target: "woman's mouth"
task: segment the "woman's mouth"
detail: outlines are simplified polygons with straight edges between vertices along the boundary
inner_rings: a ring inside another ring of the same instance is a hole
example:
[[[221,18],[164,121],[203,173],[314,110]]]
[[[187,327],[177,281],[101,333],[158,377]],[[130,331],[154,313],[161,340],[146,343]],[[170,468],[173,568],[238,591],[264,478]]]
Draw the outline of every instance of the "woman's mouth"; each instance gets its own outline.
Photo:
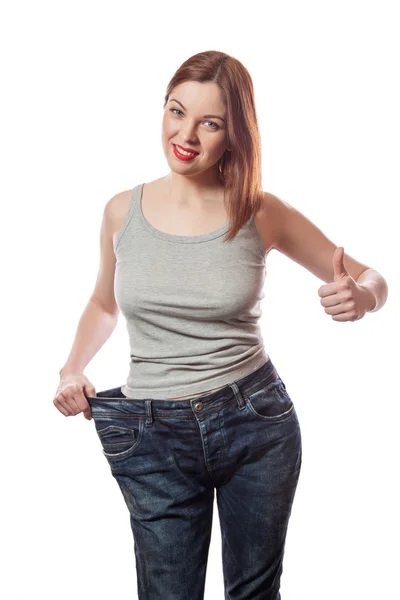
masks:
[[[174,144],[173,143],[173,148],[175,156],[180,160],[185,161],[190,161],[197,157],[198,153],[195,154],[191,153],[187,153],[182,150],[178,149],[178,147]]]

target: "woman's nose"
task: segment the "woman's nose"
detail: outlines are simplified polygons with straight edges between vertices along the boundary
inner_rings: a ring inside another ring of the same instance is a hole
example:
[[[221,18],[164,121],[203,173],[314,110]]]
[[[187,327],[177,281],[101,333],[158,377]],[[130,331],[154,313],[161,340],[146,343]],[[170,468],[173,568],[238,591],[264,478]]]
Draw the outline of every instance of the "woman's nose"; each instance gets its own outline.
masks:
[[[181,124],[181,130],[182,140],[183,138],[185,142],[191,142],[196,139],[196,132],[195,123],[186,122],[185,125]]]

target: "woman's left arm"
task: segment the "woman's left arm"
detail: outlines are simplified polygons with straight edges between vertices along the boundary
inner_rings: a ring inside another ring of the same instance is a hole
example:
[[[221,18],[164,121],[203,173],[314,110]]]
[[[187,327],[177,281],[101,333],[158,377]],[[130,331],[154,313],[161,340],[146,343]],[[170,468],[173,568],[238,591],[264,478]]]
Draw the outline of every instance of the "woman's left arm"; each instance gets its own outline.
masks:
[[[363,317],[366,312],[376,312],[385,304],[388,294],[388,285],[382,275],[372,268],[344,253],[344,248],[333,243],[312,221],[291,205],[272,194],[264,192],[264,200],[258,221],[261,228],[259,232],[266,245],[270,242],[271,223],[273,223],[273,247],[327,283],[318,289],[321,305],[325,307],[325,312],[336,321],[355,321]]]

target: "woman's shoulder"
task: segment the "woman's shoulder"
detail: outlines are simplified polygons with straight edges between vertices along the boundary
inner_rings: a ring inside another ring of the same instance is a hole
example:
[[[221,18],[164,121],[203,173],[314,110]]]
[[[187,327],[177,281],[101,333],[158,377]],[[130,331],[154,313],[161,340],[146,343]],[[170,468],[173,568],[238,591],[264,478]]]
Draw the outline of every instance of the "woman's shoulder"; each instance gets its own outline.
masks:
[[[254,221],[257,228],[258,232],[264,243],[264,247],[267,253],[272,249],[277,247],[277,241],[279,237],[283,201],[276,195],[270,192],[263,191],[261,204],[259,209],[254,216]]]
[[[133,189],[129,189],[120,192],[116,194],[108,201],[107,205],[108,211],[113,218],[117,218],[127,211],[129,207],[132,196]]]
[[[133,200],[133,191],[137,186],[143,184],[136,184],[133,188],[119,192],[112,197],[108,202],[106,208],[108,214],[108,218],[113,234],[115,240],[118,234],[125,222],[128,215],[129,209]],[[151,190],[153,186],[164,178],[161,178],[156,180],[146,183],[146,188]]]
[[[133,189],[127,189],[116,194],[106,203],[105,212],[108,223],[109,229],[111,231],[114,244],[126,220],[129,210],[132,198]]]

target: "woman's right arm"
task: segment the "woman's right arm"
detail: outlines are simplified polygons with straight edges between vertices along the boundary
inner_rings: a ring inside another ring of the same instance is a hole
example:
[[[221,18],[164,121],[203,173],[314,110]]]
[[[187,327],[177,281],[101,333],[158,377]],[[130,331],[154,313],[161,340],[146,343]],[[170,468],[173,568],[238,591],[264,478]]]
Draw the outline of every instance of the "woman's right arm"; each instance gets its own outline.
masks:
[[[109,338],[117,325],[119,310],[114,297],[114,281],[116,260],[113,247],[113,235],[118,225],[118,211],[115,206],[121,203],[120,193],[109,200],[104,209],[100,235],[100,265],[94,290],[80,318],[72,347],[64,366],[59,370],[60,382],[53,402],[57,409],[66,416],[75,415],[83,411],[86,418],[91,418],[91,410],[84,393],[88,396],[95,396],[95,388],[82,372],[95,355]]]
[[[113,332],[117,324],[118,318],[118,313],[111,313],[106,310],[95,300],[91,298],[85,308],[79,321],[74,341],[69,355],[66,362],[59,372],[60,378],[74,374],[82,374],[88,364],[109,338]]]

